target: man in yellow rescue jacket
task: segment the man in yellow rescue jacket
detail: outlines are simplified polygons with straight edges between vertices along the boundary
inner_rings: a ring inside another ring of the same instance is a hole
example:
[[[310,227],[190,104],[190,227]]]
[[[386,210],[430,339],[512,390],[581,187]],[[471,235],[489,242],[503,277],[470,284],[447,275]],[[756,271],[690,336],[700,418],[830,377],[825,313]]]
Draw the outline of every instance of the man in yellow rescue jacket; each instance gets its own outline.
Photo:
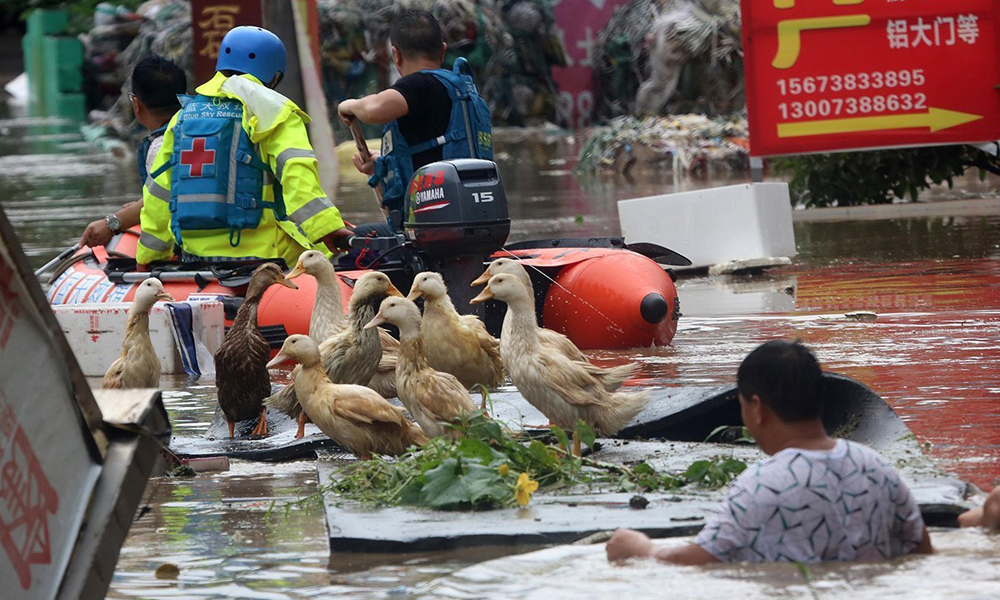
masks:
[[[197,95],[185,100],[183,108],[171,119],[143,190],[142,231],[135,260],[141,265],[171,258],[178,247],[181,259],[188,262],[283,258],[291,266],[302,252],[321,242],[330,248],[345,246],[353,232],[346,228],[339,212],[320,187],[317,162],[306,133],[307,115],[292,102],[274,90],[284,74],[286,59],[284,44],[273,33],[257,27],[236,27],[222,39],[215,77],[196,89]]]

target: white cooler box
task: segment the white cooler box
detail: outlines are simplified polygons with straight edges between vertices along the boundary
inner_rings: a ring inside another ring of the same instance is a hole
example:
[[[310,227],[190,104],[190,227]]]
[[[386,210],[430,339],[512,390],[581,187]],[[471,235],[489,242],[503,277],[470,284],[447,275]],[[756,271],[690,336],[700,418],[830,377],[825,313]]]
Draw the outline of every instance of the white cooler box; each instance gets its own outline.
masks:
[[[84,374],[89,377],[103,377],[111,364],[120,354],[126,328],[129,303],[115,304],[81,304],[52,306],[53,310]],[[169,304],[191,306],[190,334],[194,341],[194,357],[202,376],[214,375],[214,363],[212,358],[222,342],[225,332],[224,311],[221,301],[175,302]],[[175,338],[170,316],[165,303],[157,303],[150,313],[150,337],[161,364],[162,374],[185,374],[180,346]]]
[[[751,261],[756,266],[784,264],[796,254],[790,199],[787,183],[756,183],[721,187],[628,200],[617,202],[622,232],[627,243],[645,242],[659,244],[684,255],[692,261],[691,268],[703,268],[733,261]],[[783,259],[768,262],[773,258]]]

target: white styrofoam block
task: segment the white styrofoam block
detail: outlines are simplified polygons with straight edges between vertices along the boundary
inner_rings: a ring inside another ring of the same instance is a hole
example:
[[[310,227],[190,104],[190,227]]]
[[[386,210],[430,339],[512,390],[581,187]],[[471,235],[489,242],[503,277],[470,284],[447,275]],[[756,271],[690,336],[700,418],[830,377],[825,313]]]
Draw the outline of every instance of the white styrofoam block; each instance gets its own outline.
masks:
[[[628,200],[618,201],[618,210],[623,234],[627,243],[647,242],[659,244],[680,253],[692,261],[692,267],[706,267],[727,261],[777,257],[792,257],[796,255],[790,199],[787,184],[779,182],[728,186]]]
[[[126,328],[129,303],[89,304],[57,305],[52,308],[84,374],[89,377],[103,377],[111,364],[120,354]],[[184,374],[183,365],[171,331],[167,310],[165,304],[157,303],[150,313],[150,338],[161,364],[161,373],[166,374]],[[224,308],[220,301],[190,302],[195,314],[193,320],[196,338],[200,339],[211,356],[215,354],[224,336]],[[214,372],[214,365],[202,365],[202,372]]]

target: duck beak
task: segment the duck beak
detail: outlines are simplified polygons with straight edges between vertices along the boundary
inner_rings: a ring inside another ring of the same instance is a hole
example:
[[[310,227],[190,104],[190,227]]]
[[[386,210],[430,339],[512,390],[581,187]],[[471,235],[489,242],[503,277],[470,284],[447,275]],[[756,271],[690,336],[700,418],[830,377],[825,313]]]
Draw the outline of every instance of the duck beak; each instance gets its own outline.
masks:
[[[380,311],[374,318],[363,327],[363,329],[369,329],[385,323],[387,319],[385,319]]]
[[[392,296],[400,297],[401,298],[405,296],[391,283],[390,283],[387,290],[387,295]]]
[[[301,262],[298,262],[294,268],[284,277],[289,280],[293,279],[302,275],[306,273],[306,269]]]
[[[481,303],[494,298],[494,295],[488,284],[482,291],[481,293],[474,298],[470,300],[470,303]]]
[[[411,287],[408,296],[407,294],[406,299],[412,302],[415,301],[423,296],[422,291],[415,285]]]
[[[163,291],[156,294],[156,298],[157,300],[173,302],[175,299],[171,294],[165,291]]]
[[[292,358],[284,353],[283,348],[274,358],[267,363],[266,367],[271,368],[276,366],[282,363],[292,360]]]
[[[297,285],[289,280],[284,276],[279,279],[275,282],[278,284],[291,289],[299,289]]]
[[[471,282],[470,287],[474,287],[486,284],[489,280],[491,276],[489,269],[488,268],[485,272]]]

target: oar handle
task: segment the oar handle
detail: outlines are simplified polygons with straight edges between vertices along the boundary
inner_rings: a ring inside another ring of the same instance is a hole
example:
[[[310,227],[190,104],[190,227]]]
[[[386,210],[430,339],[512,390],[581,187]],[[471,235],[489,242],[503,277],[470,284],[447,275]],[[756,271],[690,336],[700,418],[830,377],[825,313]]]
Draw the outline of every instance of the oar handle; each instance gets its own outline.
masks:
[[[352,118],[350,122],[350,130],[354,140],[357,149],[363,161],[367,162],[372,157],[365,138],[358,121],[356,118]]]
[[[349,126],[352,135],[357,149],[363,162],[368,162],[371,158],[371,154],[364,135],[361,129],[360,124],[357,118],[351,118]],[[378,208],[382,213],[382,203],[383,197],[380,183],[374,189],[375,197],[378,202]]]
[[[54,266],[75,252],[80,248],[79,244],[77,243],[65,249],[55,257],[34,272],[36,278],[41,276],[41,275],[49,270]]]

